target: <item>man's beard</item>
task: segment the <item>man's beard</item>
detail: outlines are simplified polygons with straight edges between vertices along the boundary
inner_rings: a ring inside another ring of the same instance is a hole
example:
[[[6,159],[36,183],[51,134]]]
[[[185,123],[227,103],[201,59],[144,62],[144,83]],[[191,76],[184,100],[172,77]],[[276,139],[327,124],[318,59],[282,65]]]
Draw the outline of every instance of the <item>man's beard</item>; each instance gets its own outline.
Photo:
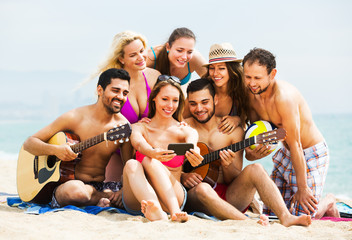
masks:
[[[267,90],[270,85],[270,83],[266,86],[268,87],[265,87],[262,91],[261,89],[258,93],[254,93],[251,89],[250,87],[249,90],[250,90],[252,94],[259,95]]]
[[[213,116],[215,113],[215,104],[213,104],[213,106],[212,113],[211,111],[209,115],[206,119],[202,120],[199,120],[195,115],[191,114],[194,119],[198,122],[203,124],[208,122]]]
[[[110,105],[104,103],[104,106],[108,113],[111,114],[116,114],[120,112],[123,106],[124,102],[120,100],[116,99],[112,99],[112,101],[116,100],[120,102],[120,107],[114,107]]]

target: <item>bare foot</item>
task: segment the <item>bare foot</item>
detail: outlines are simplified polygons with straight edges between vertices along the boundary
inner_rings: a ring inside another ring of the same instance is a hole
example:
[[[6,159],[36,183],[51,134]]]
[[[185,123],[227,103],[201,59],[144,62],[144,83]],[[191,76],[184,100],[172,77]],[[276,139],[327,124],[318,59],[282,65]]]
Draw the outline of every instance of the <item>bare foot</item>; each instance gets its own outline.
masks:
[[[185,212],[180,212],[172,214],[171,219],[173,221],[184,222],[188,221],[189,218],[187,213]]]
[[[309,226],[311,223],[311,217],[310,215],[306,215],[296,216],[290,214],[288,217],[282,220],[281,218],[280,220],[282,225],[283,225],[287,227],[294,225]]]
[[[101,198],[97,204],[97,206],[102,207],[110,207],[110,200],[107,198]]]
[[[260,214],[260,220],[256,223],[258,223],[263,226],[269,226],[269,219],[266,215],[262,214],[261,216]]]
[[[318,206],[318,209],[315,215],[315,218],[318,219],[322,218],[323,216],[332,217],[340,217],[340,215],[336,205],[336,199],[334,195],[330,193],[328,194],[327,194],[325,198],[321,200]]]
[[[167,215],[161,208],[159,204],[155,204],[157,203],[153,200],[142,200],[141,203],[141,210],[142,212],[148,220],[152,221],[161,220],[166,220],[168,219]]]

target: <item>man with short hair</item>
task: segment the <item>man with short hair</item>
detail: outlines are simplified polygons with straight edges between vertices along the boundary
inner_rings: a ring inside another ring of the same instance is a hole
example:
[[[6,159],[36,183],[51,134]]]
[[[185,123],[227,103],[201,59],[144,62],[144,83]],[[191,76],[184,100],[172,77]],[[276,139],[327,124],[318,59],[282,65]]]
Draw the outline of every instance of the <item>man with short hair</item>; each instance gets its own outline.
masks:
[[[288,83],[275,78],[277,71],[275,57],[272,53],[266,50],[258,48],[254,48],[245,56],[243,60],[245,83],[249,90],[250,106],[251,110],[249,117],[251,122],[262,120],[270,121],[278,127],[284,128],[287,132],[287,138],[283,143],[283,147],[277,151],[273,158],[274,168],[271,177],[278,187],[287,206],[293,215],[310,214],[314,214],[322,194],[329,163],[329,155],[328,148],[323,136],[314,123],[311,112],[306,102],[303,97],[295,87]],[[270,147],[260,145],[253,150],[246,148],[246,158],[249,160],[256,160],[268,155],[270,151]],[[270,206],[267,206],[264,213],[271,214]]]
[[[83,141],[108,131],[119,125],[128,123],[127,119],[119,112],[126,100],[129,89],[129,84],[130,76],[125,70],[112,68],[105,71],[100,75],[97,87],[98,100],[95,104],[89,105],[74,109],[63,114],[50,124],[37,132],[26,140],[23,149],[34,155],[54,155],[64,162],[73,160],[78,157],[78,153],[75,153],[68,144],[56,145],[47,143],[50,138],[60,131],[69,131],[79,136],[80,140]],[[125,161],[132,157],[132,149],[130,143],[122,143],[110,141],[104,141],[82,151],[81,159],[77,163],[75,167],[75,180],[70,180],[58,186],[52,194],[51,207],[58,207],[69,205],[84,206],[88,205],[111,206],[120,206],[121,202],[120,190],[121,186],[121,182],[104,182],[105,176],[105,168],[111,156],[117,149],[121,149],[123,157]]]
[[[219,177],[215,179],[216,183],[214,189],[207,183],[203,181],[202,176],[195,172],[187,173],[183,173],[182,178],[182,183],[189,189],[187,203],[189,209],[193,211],[200,211],[214,216],[221,220],[228,219],[243,220],[248,218],[243,213],[252,201],[256,190],[264,202],[273,209],[284,226],[299,225],[309,226],[311,222],[310,216],[306,215],[297,217],[290,214],[283,201],[277,188],[263,168],[260,164],[252,164],[242,169],[243,157],[242,159],[243,151],[234,152],[230,150],[223,150],[219,152],[220,162]],[[224,148],[243,140],[244,134],[243,129],[239,126],[230,134],[224,134],[219,131],[218,126],[222,118],[214,116],[216,100],[215,91],[210,81],[206,79],[198,79],[190,83],[187,89],[187,97],[189,104],[189,109],[192,117],[185,119],[187,123],[198,131],[199,137],[199,142],[205,143],[212,151]],[[264,215],[262,215],[259,224],[268,225],[268,218]]]

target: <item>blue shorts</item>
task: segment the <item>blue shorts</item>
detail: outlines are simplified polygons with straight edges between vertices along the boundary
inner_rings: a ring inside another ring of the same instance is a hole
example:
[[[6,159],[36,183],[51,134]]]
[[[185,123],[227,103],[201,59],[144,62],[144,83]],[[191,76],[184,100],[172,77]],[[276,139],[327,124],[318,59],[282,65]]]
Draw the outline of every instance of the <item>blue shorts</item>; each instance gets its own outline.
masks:
[[[312,191],[314,197],[319,201],[322,194],[329,164],[329,150],[325,141],[303,150],[307,166],[307,182],[308,186]],[[274,168],[270,177],[275,183],[280,191],[286,205],[290,210],[290,203],[293,196],[298,191],[296,175],[292,165],[291,158],[289,150],[283,147],[276,152],[276,153],[273,157]],[[295,204],[291,213],[298,216],[299,215],[306,214],[300,204]],[[274,213],[264,205],[264,213],[268,215],[273,215]],[[314,217],[314,213],[312,213]]]
[[[97,191],[101,192],[107,189],[109,189],[114,192],[115,192],[119,191],[122,187],[122,186],[121,182],[115,182],[111,181],[113,182],[89,182],[85,183],[85,184],[93,186]],[[52,199],[50,203],[51,208],[61,208],[60,204],[57,201],[55,194],[57,188],[55,188],[52,195]]]
[[[128,207],[127,206],[124,200],[123,195],[123,190],[122,192],[122,202],[125,210],[130,214],[136,216],[144,216],[144,214],[139,210],[133,210]],[[187,200],[187,191],[182,184],[180,185],[182,186],[184,193],[184,199],[182,205],[180,207],[181,210],[183,210]]]

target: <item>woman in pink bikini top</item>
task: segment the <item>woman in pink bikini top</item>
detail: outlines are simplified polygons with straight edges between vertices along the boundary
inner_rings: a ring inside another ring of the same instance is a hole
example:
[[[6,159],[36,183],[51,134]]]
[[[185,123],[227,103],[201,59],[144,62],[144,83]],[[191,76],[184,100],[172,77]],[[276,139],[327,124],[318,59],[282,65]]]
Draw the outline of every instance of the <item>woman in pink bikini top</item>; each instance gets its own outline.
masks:
[[[137,151],[137,161],[132,159],[127,161],[124,172],[123,202],[126,209],[137,210],[142,204],[142,211],[149,220],[155,220],[155,214],[148,214],[148,204],[159,208],[160,216],[163,211],[170,213],[172,220],[179,221],[187,221],[188,217],[186,213],[181,211],[186,199],[186,192],[180,182],[183,161],[186,156],[191,165],[195,166],[201,163],[203,158],[200,154],[199,148],[197,147],[186,152],[185,156],[176,156],[173,150],[167,150],[169,143],[191,143],[196,146],[198,139],[198,135],[197,131],[189,126],[180,125],[185,100],[179,83],[178,79],[170,76],[161,75],[158,80],[151,93],[149,99],[149,113],[150,123],[138,122],[132,125],[131,144]],[[162,211],[159,206],[163,206]]]
[[[135,33],[131,31],[125,31],[115,35],[114,39],[113,39],[109,53],[105,61],[100,66],[97,72],[98,74],[110,68],[123,68],[128,72],[131,78],[130,83],[130,91],[128,95],[127,100],[121,110],[121,112],[131,124],[137,122],[144,117],[147,117],[148,113],[148,98],[153,87],[160,73],[159,71],[146,67],[146,39],[140,34]],[[119,150],[115,155],[114,153],[106,169],[106,181],[119,181],[122,173],[122,163]]]

